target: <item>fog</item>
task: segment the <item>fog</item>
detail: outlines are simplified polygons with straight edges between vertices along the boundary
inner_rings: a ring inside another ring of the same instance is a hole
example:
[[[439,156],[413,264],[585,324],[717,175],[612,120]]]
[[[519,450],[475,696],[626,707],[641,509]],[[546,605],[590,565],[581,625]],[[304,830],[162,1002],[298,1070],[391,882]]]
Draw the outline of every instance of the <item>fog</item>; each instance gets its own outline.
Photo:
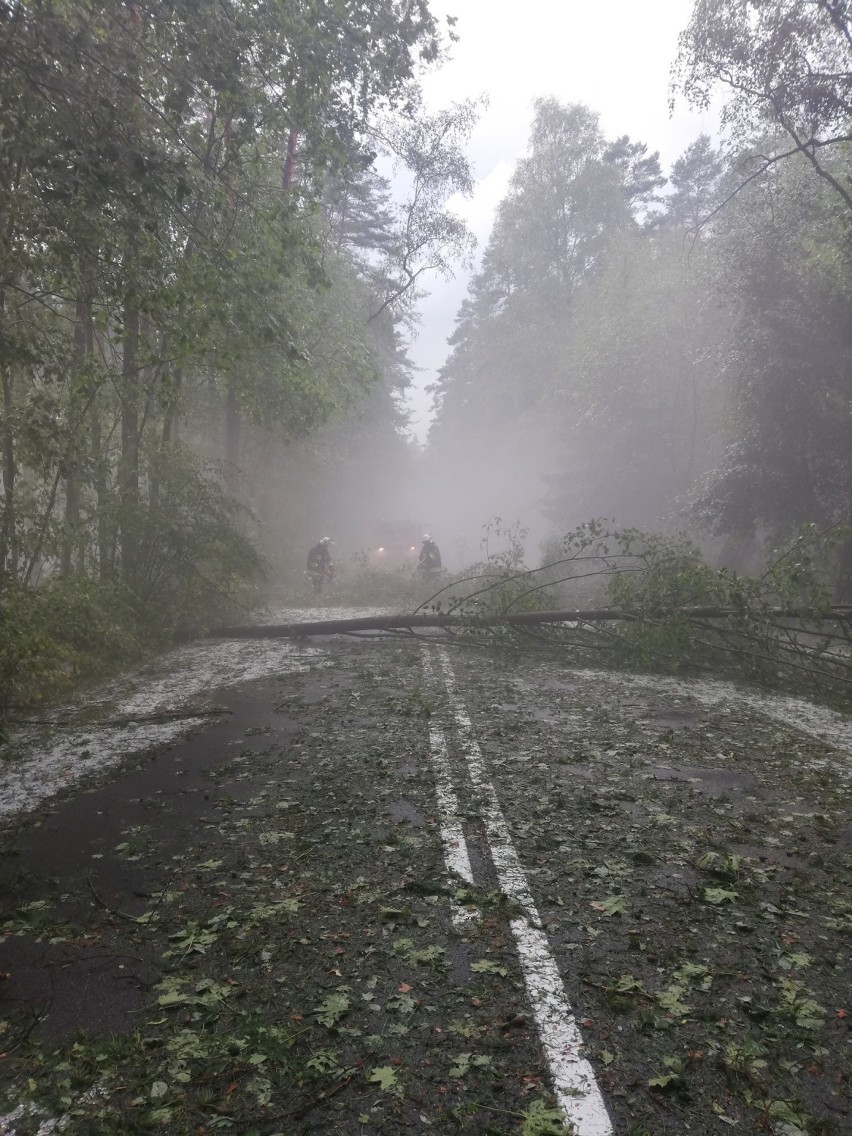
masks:
[[[762,4],[746,26],[732,2],[658,4],[654,18],[627,0],[603,8],[535,2],[519,17],[503,5],[467,3],[458,19],[438,0],[434,20],[384,19],[373,37],[353,37],[345,7],[331,7],[320,27],[297,5],[285,27],[253,5],[230,5],[214,25],[190,5],[184,22],[159,21],[142,5],[98,7],[102,24],[82,27],[75,5],[0,5],[0,263],[0,611],[9,645],[0,656],[0,698],[43,697],[241,612],[247,619],[269,593],[296,604],[316,599],[305,576],[307,552],[323,535],[333,539],[339,603],[362,585],[363,602],[409,603],[376,550],[385,524],[406,522],[414,545],[428,528],[450,574],[524,542],[527,565],[558,554],[564,535],[595,518],[655,534],[686,530],[711,564],[756,573],[803,532],[834,534],[819,577],[833,596],[848,597],[852,572],[852,346],[850,256],[848,29],[828,5]]]
[[[394,388],[379,383],[368,398],[303,440],[283,446],[271,434],[247,462],[249,498],[277,579],[296,573],[307,548],[323,534],[335,538],[337,562],[357,570],[356,557],[368,554],[381,521],[407,521],[439,542],[447,569],[458,571],[509,546],[508,530],[523,539],[529,566],[554,553],[564,533],[596,517],[615,527],[661,532],[687,530],[712,562],[743,571],[758,571],[763,554],[804,524],[832,524],[845,518],[840,472],[848,467],[848,422],[837,431],[810,394],[848,388],[852,347],[840,279],[818,267],[810,255],[818,224],[826,256],[833,246],[834,194],[804,161],[789,161],[769,180],[742,181],[741,165],[702,134],[665,170],[647,144],[606,137],[592,108],[542,99],[536,107],[528,153],[517,164],[455,323],[432,394],[435,408],[426,442],[417,444],[405,427],[404,381]],[[778,200],[785,201],[785,243],[780,257],[776,240]],[[719,211],[734,187],[737,206]],[[553,180],[546,196],[540,190],[545,170]]]

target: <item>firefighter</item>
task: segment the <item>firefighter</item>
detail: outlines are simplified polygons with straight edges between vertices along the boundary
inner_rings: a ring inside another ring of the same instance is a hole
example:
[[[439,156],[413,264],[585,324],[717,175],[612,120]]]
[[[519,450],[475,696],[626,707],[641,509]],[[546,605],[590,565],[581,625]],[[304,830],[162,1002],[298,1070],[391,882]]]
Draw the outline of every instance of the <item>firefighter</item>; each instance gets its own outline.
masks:
[[[334,574],[334,567],[331,556],[331,547],[334,543],[332,538],[325,536],[309,550],[307,561],[307,572],[316,593],[321,593],[325,581],[332,582]]]
[[[442,570],[442,564],[440,551],[437,545],[428,533],[422,536],[422,543],[419,555],[418,570],[421,575],[427,578],[439,575]]]

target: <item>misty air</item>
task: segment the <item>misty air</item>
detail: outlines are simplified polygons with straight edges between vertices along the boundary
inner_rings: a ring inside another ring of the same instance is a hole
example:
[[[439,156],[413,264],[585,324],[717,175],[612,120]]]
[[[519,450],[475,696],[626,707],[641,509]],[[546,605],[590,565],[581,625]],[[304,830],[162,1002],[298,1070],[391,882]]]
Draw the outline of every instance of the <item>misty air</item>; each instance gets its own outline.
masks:
[[[852,16],[848,0],[661,0],[656,4],[481,0],[0,0],[0,1136],[439,1134],[443,1136],[839,1136],[852,1130],[849,1068],[852,899]]]

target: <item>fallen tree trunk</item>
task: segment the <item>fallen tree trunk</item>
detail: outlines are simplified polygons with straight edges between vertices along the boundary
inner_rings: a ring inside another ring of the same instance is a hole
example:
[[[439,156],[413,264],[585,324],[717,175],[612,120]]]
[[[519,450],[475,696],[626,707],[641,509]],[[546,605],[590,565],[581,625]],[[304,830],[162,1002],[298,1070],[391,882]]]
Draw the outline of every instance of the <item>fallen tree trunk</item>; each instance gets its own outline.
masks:
[[[548,624],[583,624],[611,621],[635,621],[681,614],[691,619],[722,619],[743,615],[742,611],[734,608],[710,607],[691,607],[645,612],[616,608],[578,610],[542,611],[482,615],[441,613],[382,615],[288,624],[255,624],[213,627],[204,634],[208,638],[296,638],[356,632],[375,632],[429,628],[461,628],[499,626],[530,626]],[[823,623],[828,620],[852,620],[852,605],[831,607],[827,612],[810,609],[774,608],[760,613],[765,617],[783,616],[813,623]]]

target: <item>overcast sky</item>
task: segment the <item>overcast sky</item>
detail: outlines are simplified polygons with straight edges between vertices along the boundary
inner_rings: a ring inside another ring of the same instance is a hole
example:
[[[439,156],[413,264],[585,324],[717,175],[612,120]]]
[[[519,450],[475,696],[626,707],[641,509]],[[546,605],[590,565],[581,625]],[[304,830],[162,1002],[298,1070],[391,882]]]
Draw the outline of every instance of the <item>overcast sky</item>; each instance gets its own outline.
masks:
[[[488,239],[495,209],[505,193],[509,177],[526,146],[535,98],[553,96],[563,103],[583,103],[600,115],[603,132],[611,139],[625,134],[659,152],[664,172],[702,131],[714,133],[714,121],[690,112],[681,98],[670,116],[670,69],[676,56],[678,34],[688,23],[693,0],[496,0],[431,0],[430,8],[437,17],[456,16],[459,41],[452,47],[452,59],[423,83],[428,104],[433,110],[471,96],[488,95],[489,104],[471,138],[470,155],[477,183],[473,198],[453,200],[453,209],[465,218],[480,242],[480,253]],[[434,380],[448,353],[446,340],[453,332],[455,315],[467,291],[468,275],[461,273],[454,281],[429,280],[430,296],[421,303],[422,325],[410,355],[420,369],[409,402],[412,432],[422,441],[428,431],[431,399],[423,389]]]

